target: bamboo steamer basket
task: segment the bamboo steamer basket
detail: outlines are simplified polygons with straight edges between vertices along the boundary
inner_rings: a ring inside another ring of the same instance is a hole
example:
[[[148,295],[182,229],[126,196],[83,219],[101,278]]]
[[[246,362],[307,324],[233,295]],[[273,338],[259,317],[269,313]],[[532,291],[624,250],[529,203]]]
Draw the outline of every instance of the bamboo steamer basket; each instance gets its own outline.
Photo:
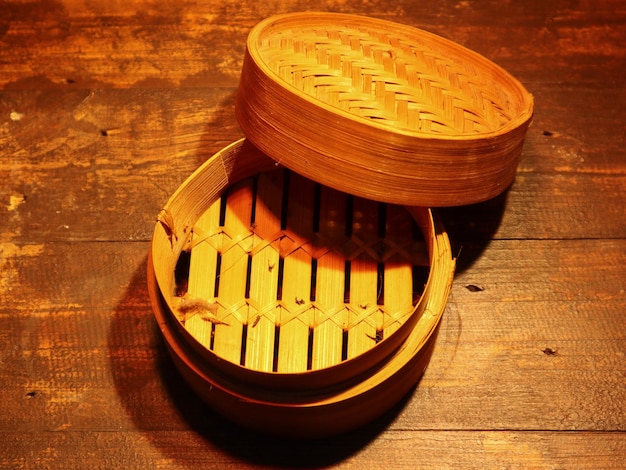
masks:
[[[154,313],[176,367],[194,390],[217,411],[246,427],[273,434],[295,437],[324,437],[353,429],[384,413],[414,386],[428,362],[452,281],[454,265],[447,236],[428,208],[397,206],[350,195],[277,168],[277,163],[244,139],[219,151],[189,177],[173,195],[159,215],[153,237],[148,266],[149,292]],[[418,230],[408,230],[407,220]],[[415,273],[425,272],[423,279]]]
[[[365,198],[393,203],[429,207],[463,205],[488,200],[503,191],[513,182],[526,131],[533,114],[533,98],[514,77],[484,57],[453,42],[418,29],[382,20],[346,14],[307,12],[275,16],[261,22],[249,33],[236,106],[237,119],[248,139],[273,159],[300,174],[331,187]]]

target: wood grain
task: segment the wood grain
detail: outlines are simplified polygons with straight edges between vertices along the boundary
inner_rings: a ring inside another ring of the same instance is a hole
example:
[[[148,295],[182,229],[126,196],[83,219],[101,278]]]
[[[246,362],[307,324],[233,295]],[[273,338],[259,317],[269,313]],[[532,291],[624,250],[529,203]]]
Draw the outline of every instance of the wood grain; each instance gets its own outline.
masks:
[[[621,469],[626,451],[626,337],[626,241],[625,74],[626,11],[619,0],[532,2],[354,2],[282,0],[278,2],[204,1],[159,2],[43,1],[36,6],[20,0],[0,4],[0,468],[255,468],[259,467]],[[246,32],[258,21],[271,14],[312,8],[370,15],[430,30],[482,53],[518,77],[535,97],[536,110],[513,186],[504,195],[481,204],[440,211],[458,256],[458,271],[429,368],[416,388],[390,414],[356,432],[331,441],[283,442],[243,431],[205,407],[176,374],[154,322],[146,288],[146,258],[156,215],[169,196],[208,156],[241,136],[233,112]]]

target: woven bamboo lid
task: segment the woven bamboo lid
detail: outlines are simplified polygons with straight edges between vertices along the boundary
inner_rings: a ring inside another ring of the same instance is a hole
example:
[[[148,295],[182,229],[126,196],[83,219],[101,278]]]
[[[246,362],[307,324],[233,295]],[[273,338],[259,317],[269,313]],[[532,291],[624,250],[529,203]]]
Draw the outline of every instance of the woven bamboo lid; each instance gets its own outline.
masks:
[[[174,193],[157,219],[149,263],[149,286],[153,310],[177,366],[194,389],[217,410],[248,427],[286,435],[319,436],[355,428],[389,408],[416,383],[427,363],[449,291],[454,268],[448,238],[427,208],[406,208],[354,197],[276,168],[276,163],[246,141],[238,141],[215,154]]]
[[[298,173],[323,184],[365,198],[399,204],[431,207],[469,204],[489,199],[504,191],[513,181],[527,128],[533,113],[533,98],[514,77],[484,57],[448,40],[418,29],[382,20],[345,14],[307,12],[275,16],[260,22],[249,34],[236,107],[237,118],[248,139],[273,159]]]

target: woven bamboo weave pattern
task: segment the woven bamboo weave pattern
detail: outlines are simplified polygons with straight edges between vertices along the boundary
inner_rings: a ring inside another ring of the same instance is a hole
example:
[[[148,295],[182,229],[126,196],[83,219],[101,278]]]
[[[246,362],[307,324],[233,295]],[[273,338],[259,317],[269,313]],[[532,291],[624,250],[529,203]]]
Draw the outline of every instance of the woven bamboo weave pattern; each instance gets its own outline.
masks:
[[[429,271],[428,250],[422,235],[408,212],[400,207],[357,198],[322,186],[295,174],[278,171],[247,180],[229,189],[220,200],[213,204],[194,225],[186,291],[180,293],[180,319],[195,338],[222,358],[255,370],[281,372],[299,372],[331,366],[366,351],[396,331],[412,313],[422,291]],[[198,309],[183,308],[199,302],[206,307]]]
[[[310,28],[270,31],[262,37],[259,47],[269,67],[287,83],[324,102],[357,115],[399,128],[452,135],[492,132],[504,125],[520,111],[518,102],[510,97],[494,80],[479,76],[471,65],[446,56],[432,46],[411,39],[391,36],[385,32],[364,26],[357,29],[322,25]]]
[[[396,204],[431,207],[470,204],[486,200],[501,193],[513,182],[527,129],[533,115],[533,99],[520,83],[502,68],[480,55],[444,38],[407,26],[372,18],[341,14],[312,12],[280,15],[262,21],[249,33],[235,109],[238,121],[248,140],[270,157],[295,172],[324,185],[364,198]]]

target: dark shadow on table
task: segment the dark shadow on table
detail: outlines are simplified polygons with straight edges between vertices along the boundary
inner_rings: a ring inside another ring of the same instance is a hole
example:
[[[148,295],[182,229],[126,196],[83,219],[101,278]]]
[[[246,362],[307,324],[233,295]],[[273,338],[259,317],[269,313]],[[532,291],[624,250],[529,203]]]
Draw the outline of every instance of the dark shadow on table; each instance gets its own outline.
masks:
[[[456,272],[460,273],[470,268],[492,241],[500,225],[506,207],[509,191],[508,189],[499,195],[487,201],[470,205],[455,207],[434,209],[434,213],[442,223],[448,234],[450,241],[453,256],[457,258]]]

